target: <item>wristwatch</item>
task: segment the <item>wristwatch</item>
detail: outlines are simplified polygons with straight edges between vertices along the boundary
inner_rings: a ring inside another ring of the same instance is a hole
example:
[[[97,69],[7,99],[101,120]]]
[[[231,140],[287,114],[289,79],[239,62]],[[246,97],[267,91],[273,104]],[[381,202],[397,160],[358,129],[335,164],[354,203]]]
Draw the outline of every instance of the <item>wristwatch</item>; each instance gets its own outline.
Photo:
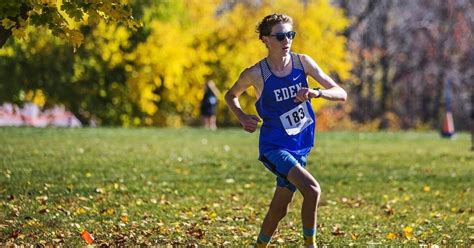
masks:
[[[312,89],[315,90],[317,92],[317,96],[314,98],[318,98],[322,96],[322,92],[320,88],[318,87]]]

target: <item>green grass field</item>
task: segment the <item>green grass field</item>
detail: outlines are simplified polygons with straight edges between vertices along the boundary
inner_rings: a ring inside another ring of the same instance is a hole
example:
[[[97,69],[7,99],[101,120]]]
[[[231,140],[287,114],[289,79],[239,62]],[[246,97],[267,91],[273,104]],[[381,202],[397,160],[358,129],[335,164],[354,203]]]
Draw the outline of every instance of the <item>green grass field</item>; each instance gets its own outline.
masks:
[[[80,234],[84,228],[94,235],[96,245],[160,244],[213,246],[222,245],[243,246],[253,244],[274,189],[274,177],[258,161],[258,134],[250,134],[238,129],[219,130],[214,132],[197,129],[55,129],[1,128],[0,135],[0,245],[25,244],[83,246],[87,245]],[[323,192],[318,215],[318,244],[324,246],[426,244],[469,246],[474,243],[474,152],[470,152],[470,136],[465,133],[452,140],[441,139],[438,133],[380,133],[329,132],[316,134],[316,145],[308,159],[308,168],[321,184]],[[276,245],[297,246],[302,244],[300,214],[302,196],[298,193],[272,241]]]

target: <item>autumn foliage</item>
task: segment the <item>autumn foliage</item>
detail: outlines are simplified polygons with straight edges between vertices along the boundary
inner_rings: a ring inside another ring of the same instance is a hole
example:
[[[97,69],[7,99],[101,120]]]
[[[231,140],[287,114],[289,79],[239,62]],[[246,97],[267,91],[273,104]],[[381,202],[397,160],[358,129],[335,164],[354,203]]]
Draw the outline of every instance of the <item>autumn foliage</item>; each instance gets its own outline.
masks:
[[[320,63],[322,67],[347,78],[350,67],[344,47],[346,41],[336,33],[343,29],[347,22],[341,13],[324,1],[317,1],[305,6],[301,3],[293,1],[265,2],[260,6],[252,8],[243,4],[238,4],[219,15],[215,14],[219,5],[218,1],[208,1],[204,5],[200,1],[190,0],[184,5],[193,7],[184,12],[177,12],[182,16],[176,19],[151,21],[150,34],[146,41],[138,45],[136,49],[130,56],[135,63],[131,68],[132,77],[126,82],[132,91],[131,96],[142,112],[146,113],[145,124],[163,124],[169,126],[180,126],[197,117],[199,102],[202,96],[203,83],[209,78],[214,79],[222,90],[230,87],[244,68],[253,64],[266,55],[266,50],[255,34],[255,26],[262,17],[269,13],[287,10],[288,14],[294,17],[296,24],[295,28],[300,35],[295,41],[293,50],[307,53],[315,57]],[[241,103],[247,111],[254,111],[253,103],[255,99],[251,92],[249,97],[243,98]],[[219,113],[222,122],[233,118],[222,104]],[[323,12],[330,12],[330,15],[322,15]]]
[[[191,124],[199,118],[199,106],[203,91],[204,82],[208,79],[213,79],[221,90],[226,90],[233,84],[242,70],[256,63],[266,55],[266,49],[255,32],[255,26],[264,16],[274,12],[285,12],[293,17],[297,34],[293,47],[293,52],[306,53],[313,57],[326,72],[337,75],[342,79],[348,78],[351,67],[346,49],[346,39],[340,34],[349,23],[342,12],[325,0],[301,2],[292,0],[278,1],[261,1],[260,5],[248,2],[231,3],[215,0],[206,1],[187,0],[183,1],[130,1],[131,6],[142,27],[136,32],[119,23],[100,19],[88,21],[92,16],[85,15],[74,20],[83,22],[79,28],[81,39],[67,42],[37,28],[26,28],[22,39],[10,39],[0,53],[0,78],[2,82],[0,86],[0,100],[21,103],[30,100],[44,106],[61,103],[74,112],[84,122],[94,119],[103,124],[129,126],[169,126],[176,127]],[[235,119],[221,102],[218,111],[218,121],[222,124],[236,124]],[[251,92],[240,100],[245,111],[254,112],[255,95]],[[314,103],[317,109],[323,101]],[[310,82],[314,87],[317,82]]]

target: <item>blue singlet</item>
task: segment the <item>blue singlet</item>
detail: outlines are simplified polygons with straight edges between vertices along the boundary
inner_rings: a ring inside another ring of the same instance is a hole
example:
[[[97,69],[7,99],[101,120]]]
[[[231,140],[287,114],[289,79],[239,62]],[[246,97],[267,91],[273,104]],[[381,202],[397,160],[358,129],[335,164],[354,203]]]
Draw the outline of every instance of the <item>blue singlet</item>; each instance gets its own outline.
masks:
[[[297,156],[306,156],[310,151],[314,144],[314,137],[316,118],[309,101],[303,102],[294,102],[296,94],[301,87],[308,87],[307,79],[300,59],[297,54],[291,53],[292,63],[292,70],[290,74],[284,77],[275,76],[271,71],[266,59],[261,60],[259,63],[264,83],[263,91],[260,97],[255,104],[258,113],[263,120],[263,124],[260,130],[259,149],[260,153],[260,157],[269,151],[280,149],[285,150]]]

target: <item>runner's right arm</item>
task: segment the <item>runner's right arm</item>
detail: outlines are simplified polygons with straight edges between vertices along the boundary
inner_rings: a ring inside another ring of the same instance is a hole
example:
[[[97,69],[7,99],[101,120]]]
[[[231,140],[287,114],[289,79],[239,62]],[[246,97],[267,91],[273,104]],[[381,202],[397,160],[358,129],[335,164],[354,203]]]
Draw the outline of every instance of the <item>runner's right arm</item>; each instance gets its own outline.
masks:
[[[252,133],[257,129],[258,124],[261,120],[258,116],[246,114],[242,109],[238,100],[238,97],[244,92],[251,86],[253,86],[251,79],[251,75],[250,68],[245,69],[240,75],[238,80],[234,84],[225,95],[225,99],[227,104],[231,110],[236,116],[243,127],[245,131]]]

